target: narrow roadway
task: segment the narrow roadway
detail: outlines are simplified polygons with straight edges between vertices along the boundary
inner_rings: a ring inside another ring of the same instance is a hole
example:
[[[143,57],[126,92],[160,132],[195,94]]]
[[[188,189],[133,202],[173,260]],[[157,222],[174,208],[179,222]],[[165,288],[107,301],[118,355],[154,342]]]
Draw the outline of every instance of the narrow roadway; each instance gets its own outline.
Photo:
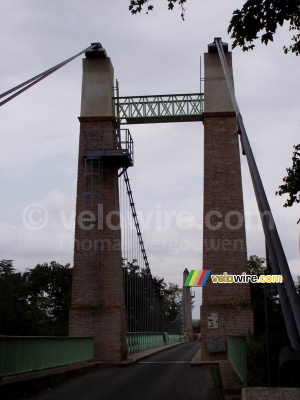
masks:
[[[35,400],[214,400],[215,388],[211,367],[207,365],[191,367],[190,362],[199,349],[199,343],[186,343],[150,356],[131,366],[126,367],[100,368],[92,372],[66,382],[53,388],[51,391],[32,397]]]

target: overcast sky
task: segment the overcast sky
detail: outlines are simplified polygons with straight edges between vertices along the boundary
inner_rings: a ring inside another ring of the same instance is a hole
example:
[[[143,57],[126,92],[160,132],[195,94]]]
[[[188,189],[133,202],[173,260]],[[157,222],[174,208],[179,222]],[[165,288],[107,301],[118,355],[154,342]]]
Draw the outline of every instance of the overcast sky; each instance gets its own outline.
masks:
[[[231,43],[227,30],[233,9],[243,6],[243,1],[205,0],[187,0],[185,23],[181,20],[179,8],[169,12],[164,1],[153,0],[154,12],[133,16],[128,11],[129,0],[87,0],[83,1],[63,0],[2,0],[0,4],[1,23],[0,28],[0,93],[49,68],[89,46],[91,42],[101,42],[113,64],[121,95],[136,95],[190,93],[199,92],[199,60],[215,37],[222,37],[223,41]],[[63,264],[73,261],[73,235],[76,187],[81,81],[82,68],[80,57],[0,109],[1,144],[0,165],[1,194],[0,223],[0,258],[14,260],[15,267],[20,270],[33,267],[38,263],[54,260]],[[202,264],[203,128],[202,123],[129,126],[135,145],[135,166],[129,171],[136,207],[144,219],[143,234],[153,275],[164,276],[166,281],[181,283],[183,268],[202,269]],[[274,195],[291,163],[292,146],[300,142],[299,94],[300,78],[298,56],[283,54],[282,46],[289,43],[291,35],[285,26],[275,37],[275,42],[266,47],[258,42],[254,52],[244,53],[239,49],[232,51],[236,94],[255,157],[294,278],[299,274],[299,205],[289,209],[283,208],[284,198]],[[264,258],[264,241],[253,190],[245,158],[241,156],[246,219],[248,255],[255,254]],[[195,227],[184,231],[174,224],[146,224],[147,212],[178,212],[187,210],[194,215]],[[49,214],[44,229],[34,230],[28,228],[24,216],[35,203]],[[194,316],[199,316],[199,288]]]

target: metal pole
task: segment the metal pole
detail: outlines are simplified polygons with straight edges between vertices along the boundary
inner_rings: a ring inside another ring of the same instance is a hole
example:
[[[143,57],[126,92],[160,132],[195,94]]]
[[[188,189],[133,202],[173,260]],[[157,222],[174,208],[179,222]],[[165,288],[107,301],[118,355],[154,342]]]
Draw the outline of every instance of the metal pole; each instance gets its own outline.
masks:
[[[266,338],[267,358],[267,371],[268,387],[271,387],[271,372],[270,351],[270,342],[269,325],[268,304],[267,283],[265,283],[264,286],[264,298],[265,318]],[[266,274],[268,274],[271,272],[269,254],[267,246],[266,247],[266,266],[267,266],[266,270]]]
[[[117,138],[118,142],[117,145],[120,150],[122,147],[121,140],[120,119],[120,114],[119,97],[119,84],[117,78],[116,80],[116,87],[117,105],[116,103],[117,109],[116,108],[117,113],[116,117],[117,125]]]
[[[278,265],[283,276],[284,282],[288,296],[287,299],[291,307],[294,320],[297,328],[298,334],[297,340],[298,344],[294,342],[293,348],[295,346],[299,349],[300,323],[300,305],[299,298],[296,292],[294,284],[282,245],[277,231],[275,223],[259,173],[252,151],[243,122],[242,118],[235,96],[234,90],[222,44],[221,38],[215,38],[215,42],[223,69],[231,99],[236,113],[238,128],[241,134],[242,144],[246,155],[249,168],[260,212],[268,248],[270,252],[270,257],[272,265]],[[265,219],[268,214],[269,220]]]
[[[202,92],[202,58],[200,55],[200,95]]]

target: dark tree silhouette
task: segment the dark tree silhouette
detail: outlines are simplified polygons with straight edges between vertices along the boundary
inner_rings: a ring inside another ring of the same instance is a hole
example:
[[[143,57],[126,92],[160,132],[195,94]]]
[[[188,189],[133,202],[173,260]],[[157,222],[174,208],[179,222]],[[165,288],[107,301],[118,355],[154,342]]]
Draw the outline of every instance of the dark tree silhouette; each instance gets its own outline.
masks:
[[[300,0],[247,0],[241,9],[236,9],[229,24],[228,31],[233,39],[233,49],[237,46],[241,47],[245,51],[252,50],[255,46],[253,42],[260,38],[262,43],[267,45],[269,41],[273,41],[273,38],[278,26],[282,26],[286,21],[289,25],[289,29],[293,34],[291,41],[293,43],[283,47],[286,54],[290,51],[298,56],[300,51]],[[129,9],[133,15],[139,13],[144,9],[148,12],[153,10],[154,6],[152,5],[151,0],[130,0]],[[185,13],[185,5],[188,4],[188,0],[165,0],[169,10],[174,10],[175,3],[180,6],[182,19],[184,19]]]
[[[293,152],[292,161],[292,167],[287,169],[287,176],[283,178],[284,184],[279,186],[279,191],[275,192],[278,195],[288,194],[289,196],[284,205],[284,207],[290,207],[294,205],[294,203],[300,203],[300,144],[294,146],[295,151]],[[299,223],[300,219],[296,222]]]

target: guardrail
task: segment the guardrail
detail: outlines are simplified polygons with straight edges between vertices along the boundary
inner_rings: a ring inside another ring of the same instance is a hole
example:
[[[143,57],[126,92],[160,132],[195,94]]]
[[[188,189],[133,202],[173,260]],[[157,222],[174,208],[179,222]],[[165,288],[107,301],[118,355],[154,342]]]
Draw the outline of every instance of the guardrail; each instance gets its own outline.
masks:
[[[67,365],[85,361],[89,361],[93,360],[93,338],[80,338],[58,337],[30,337],[0,336],[0,378],[9,375],[14,375]]]
[[[107,157],[120,158],[127,158],[130,166],[133,166],[133,141],[129,129],[88,129],[83,132],[83,143],[84,155],[85,159],[98,159],[102,157],[107,158]]]
[[[132,354],[138,352],[161,346],[168,344],[180,342],[180,333],[156,332],[145,333],[141,332],[127,332],[127,350],[128,354]]]
[[[247,371],[246,348],[246,337],[239,335],[229,335],[227,337],[228,359],[241,380],[243,384],[243,386],[247,386]]]
[[[5,376],[14,375],[52,368],[87,361],[93,361],[93,338],[46,337],[34,337],[0,336],[0,379]],[[171,332],[152,332],[148,333],[138,332],[129,332],[127,335],[127,348],[128,354],[130,354],[173,343],[178,343],[184,340],[182,334]]]

